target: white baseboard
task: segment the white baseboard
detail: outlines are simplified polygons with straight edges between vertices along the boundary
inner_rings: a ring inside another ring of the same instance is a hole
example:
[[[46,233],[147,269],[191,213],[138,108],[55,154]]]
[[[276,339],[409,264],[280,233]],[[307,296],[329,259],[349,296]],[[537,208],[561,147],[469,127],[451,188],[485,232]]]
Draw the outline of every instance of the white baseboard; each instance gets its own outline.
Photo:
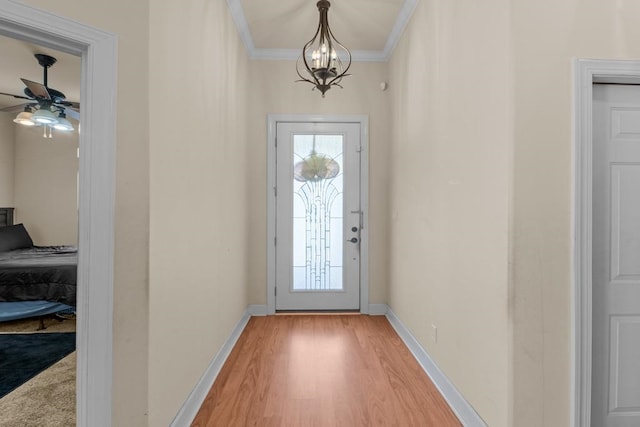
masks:
[[[425,350],[389,307],[386,316],[395,330],[445,399],[456,415],[465,427],[486,427],[486,424],[469,403],[465,400],[463,396],[438,367]]]
[[[248,305],[247,308],[248,313],[252,316],[265,316],[268,314],[267,311],[267,305]]]
[[[369,315],[386,315],[389,309],[388,305],[386,304],[369,304]]]
[[[172,427],[187,427],[191,425],[226,360],[252,315],[248,307],[245,312],[234,328],[232,332],[210,363],[205,372],[196,385],[180,409],[170,425]]]

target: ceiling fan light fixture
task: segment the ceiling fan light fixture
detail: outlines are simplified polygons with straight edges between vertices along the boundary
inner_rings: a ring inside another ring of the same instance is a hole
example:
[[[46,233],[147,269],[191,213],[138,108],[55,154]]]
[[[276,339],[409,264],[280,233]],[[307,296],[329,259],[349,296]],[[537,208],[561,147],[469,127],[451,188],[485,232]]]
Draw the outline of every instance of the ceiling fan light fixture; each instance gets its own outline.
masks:
[[[18,114],[14,120],[13,118],[13,122],[19,124],[26,126],[36,126],[39,124],[34,121],[32,117],[33,115],[34,114],[29,111],[23,111]]]
[[[301,80],[313,84],[322,94],[325,98],[325,92],[333,86],[343,87],[339,84],[343,77],[349,76],[347,72],[351,65],[352,59],[350,51],[336,39],[330,28],[328,20],[328,11],[331,3],[327,0],[318,0],[317,5],[319,13],[319,23],[315,34],[304,46],[296,64],[296,71]]]
[[[67,120],[64,113],[61,113],[57,119],[57,123],[53,124],[52,127],[57,130],[62,131],[73,131],[74,129],[73,125]]]
[[[53,112],[46,108],[40,108],[33,114],[32,118],[36,123],[41,124],[52,125],[57,123],[58,119]]]
[[[66,97],[63,93],[54,89],[48,87],[48,69],[57,62],[56,58],[45,54],[34,54],[35,58],[43,69],[43,84],[22,78],[20,79],[25,85],[24,92],[25,96],[8,93],[0,92],[0,95],[9,96],[14,98],[27,100],[29,103],[25,105],[24,111],[18,114],[13,121],[18,124],[26,126],[39,126],[43,125],[50,130],[55,126],[57,130],[68,131],[75,130],[64,114],[68,111],[72,118],[79,120],[79,112],[71,109],[67,109],[67,107],[79,108],[79,104],[65,101]]]

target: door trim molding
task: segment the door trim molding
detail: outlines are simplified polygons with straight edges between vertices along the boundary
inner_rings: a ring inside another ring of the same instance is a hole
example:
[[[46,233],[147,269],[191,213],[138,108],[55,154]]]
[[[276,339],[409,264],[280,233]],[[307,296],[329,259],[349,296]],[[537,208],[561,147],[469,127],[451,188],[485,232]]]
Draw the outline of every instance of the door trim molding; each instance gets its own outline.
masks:
[[[78,321],[77,328],[77,372],[76,389],[78,426],[110,427],[112,416],[112,347],[113,259],[116,125],[117,39],[115,35],[12,0],[0,0],[0,34],[80,56],[82,60],[81,98],[82,110],[82,132],[80,136],[79,184],[78,277],[77,302]]]
[[[276,199],[275,195],[276,177],[276,148],[275,143],[277,122],[300,123],[314,122],[319,123],[359,123],[361,139],[361,180],[360,203],[363,213],[361,234],[360,259],[360,313],[369,315],[369,278],[368,274],[369,244],[369,222],[368,218],[369,206],[368,202],[369,186],[369,127],[367,115],[294,115],[268,114],[267,119],[267,236],[267,314],[275,314],[276,304],[275,294],[276,272],[275,243],[276,231]]]
[[[572,186],[573,204],[572,216],[574,237],[572,250],[573,260],[573,275],[571,369],[572,380],[571,389],[571,427],[590,427],[591,409],[592,330],[592,186],[593,182],[592,157],[593,82],[604,79],[609,82],[618,80],[629,83],[629,79],[640,79],[640,61],[575,59],[573,63],[573,165],[574,169]]]

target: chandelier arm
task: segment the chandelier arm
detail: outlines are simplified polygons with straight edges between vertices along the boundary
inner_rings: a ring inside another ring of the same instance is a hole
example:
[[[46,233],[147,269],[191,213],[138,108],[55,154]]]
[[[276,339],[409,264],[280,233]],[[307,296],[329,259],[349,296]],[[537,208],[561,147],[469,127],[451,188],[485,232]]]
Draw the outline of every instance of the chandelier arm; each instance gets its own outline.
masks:
[[[350,65],[349,65],[346,70],[342,73],[336,76],[328,82],[326,84],[330,86],[340,82],[342,78],[350,75],[351,74],[346,74],[346,72],[348,69]]]
[[[298,59],[298,63],[296,65],[296,71],[298,75],[302,80],[297,80],[300,81],[305,81],[315,85],[319,84],[319,83],[315,77],[315,75],[311,74],[314,78],[315,82],[305,77],[301,74],[298,65],[299,61]],[[308,72],[308,65],[305,58],[304,57],[304,52],[302,56],[302,57]]]
[[[313,78],[315,82],[311,82],[315,84],[320,84],[320,82],[312,71],[307,61],[307,57],[306,53],[309,48],[312,47],[320,31],[320,26],[319,26],[313,38],[308,42],[307,42],[303,48],[302,58],[304,62],[307,71]],[[300,75],[300,74],[297,67],[296,68],[296,69],[301,78],[305,78]]]
[[[337,45],[341,47],[348,55],[348,61],[347,68],[343,70],[342,74],[346,73],[349,68],[350,68],[352,61],[352,55],[349,49],[347,48],[341,43],[337,40],[329,28],[329,32],[331,36]]]
[[[313,84],[315,87],[315,82],[314,82],[310,80],[305,78],[302,78],[298,80],[293,81],[296,82],[307,82]]]
[[[322,23],[320,19],[314,36],[303,46],[302,53],[302,58],[306,69],[309,74],[314,78],[315,82],[309,80],[304,78],[300,73],[296,64],[296,70],[299,76],[303,79],[313,84],[320,84],[316,77],[312,72],[310,67],[307,61],[307,52],[309,48],[313,46],[320,33],[321,35]]]
[[[328,84],[329,85],[333,84],[333,82],[337,82],[343,77],[348,75],[347,72],[351,66],[352,60],[352,56],[350,50],[340,43],[337,39],[333,34],[327,22],[327,29],[331,39],[344,51],[348,54],[348,60],[347,65],[340,74],[333,78]],[[342,66],[343,62],[341,58],[337,55],[337,62]]]

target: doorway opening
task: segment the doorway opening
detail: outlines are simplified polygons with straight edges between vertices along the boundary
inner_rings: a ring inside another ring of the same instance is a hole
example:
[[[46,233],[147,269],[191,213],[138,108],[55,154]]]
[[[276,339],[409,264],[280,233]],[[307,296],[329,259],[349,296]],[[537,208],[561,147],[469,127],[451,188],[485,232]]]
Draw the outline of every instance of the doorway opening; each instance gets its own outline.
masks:
[[[78,234],[77,323],[77,351],[78,355],[76,388],[77,412],[76,423],[80,426],[111,426],[112,336],[113,262],[115,155],[115,136],[116,50],[116,36],[24,4],[8,0],[0,0],[0,34],[17,39],[82,57],[81,85],[82,131],[80,136]]]
[[[594,127],[594,84],[600,83],[637,85],[640,81],[640,61],[576,60],[574,67],[574,180],[573,185],[574,203],[574,280],[572,340],[573,370],[572,427],[589,427],[595,421],[592,416],[594,408],[593,399],[602,396],[601,390],[594,391],[593,387],[601,387],[593,377],[593,369],[601,364],[594,356],[594,346],[599,338],[593,331],[598,329],[602,332],[615,326],[620,333],[621,319],[610,315],[611,325],[593,325],[599,316],[595,316],[597,305],[603,303],[601,289],[594,289],[602,285],[599,281],[598,262],[603,261],[607,264],[614,259],[596,260],[594,249],[599,248],[598,223],[610,226],[612,216],[608,212],[603,220],[594,203],[599,197],[600,188],[607,192],[621,190],[616,194],[623,195],[623,187],[619,186],[626,179],[633,179],[635,172],[621,164],[614,167],[605,167],[611,174],[604,181],[596,176],[603,176],[598,170],[597,160],[603,156],[596,152],[596,131]],[[639,407],[619,406],[615,398],[601,404],[609,414],[619,412],[618,420],[623,423],[630,411],[640,413]],[[606,359],[625,362],[624,354],[619,353],[614,357],[607,353]],[[637,327],[625,317],[624,321],[633,327],[622,333],[640,333]],[[627,397],[638,398],[637,389],[623,390]],[[629,354],[637,350],[637,346],[617,347]],[[614,369],[607,372],[609,379],[616,379]],[[604,285],[610,288],[611,282]],[[610,198],[604,193],[604,199]],[[615,411],[616,407],[624,410]],[[616,180],[609,182],[609,178]]]
[[[368,238],[368,121],[366,116],[272,116],[268,118],[268,234],[267,260],[268,264],[267,313],[272,315],[278,310],[358,310],[362,313],[369,313],[367,276]]]

